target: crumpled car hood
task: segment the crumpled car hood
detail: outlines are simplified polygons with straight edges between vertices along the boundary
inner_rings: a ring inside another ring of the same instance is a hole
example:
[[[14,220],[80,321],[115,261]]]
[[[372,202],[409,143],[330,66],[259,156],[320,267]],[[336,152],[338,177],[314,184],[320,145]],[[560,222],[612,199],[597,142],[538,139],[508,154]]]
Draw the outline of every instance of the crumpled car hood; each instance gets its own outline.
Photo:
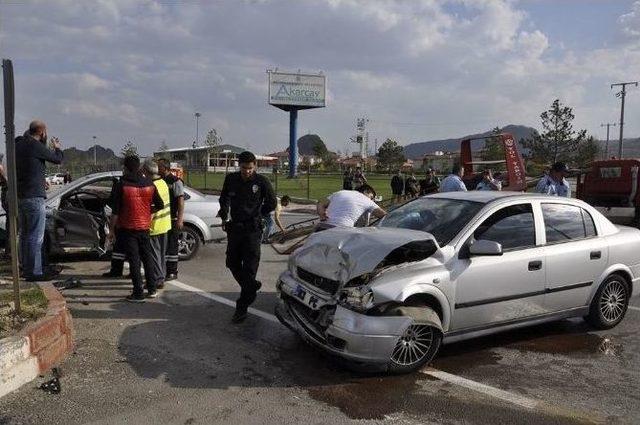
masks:
[[[438,247],[437,243],[432,235],[425,232],[406,229],[377,227],[349,228],[344,227],[326,230],[312,234],[301,249],[294,253],[296,266],[326,278],[344,283],[353,278],[373,271],[391,260],[398,264],[411,261],[418,261],[431,255],[437,251]]]

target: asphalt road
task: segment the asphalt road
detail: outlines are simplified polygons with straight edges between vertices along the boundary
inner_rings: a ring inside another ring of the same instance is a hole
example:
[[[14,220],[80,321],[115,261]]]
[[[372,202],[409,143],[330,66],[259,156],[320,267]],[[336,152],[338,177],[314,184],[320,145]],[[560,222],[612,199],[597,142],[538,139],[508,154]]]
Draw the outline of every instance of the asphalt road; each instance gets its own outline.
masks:
[[[613,330],[595,333],[580,320],[570,320],[445,346],[431,367],[448,374],[439,380],[430,369],[410,375],[393,377],[350,371],[341,362],[319,353],[270,317],[275,304],[275,284],[278,273],[286,267],[286,257],[277,255],[269,246],[264,246],[259,276],[264,286],[254,307],[265,315],[252,315],[243,325],[230,325],[233,308],[215,300],[216,296],[233,301],[237,296],[237,286],[224,266],[225,244],[207,244],[194,260],[180,263],[179,286],[167,285],[160,298],[138,306],[122,301],[131,289],[128,280],[105,280],[96,276],[108,268],[108,263],[76,257],[65,263],[64,275],[81,277],[84,286],[64,292],[75,320],[77,349],[62,366],[62,392],[54,396],[36,388],[43,378],[0,400],[0,424],[94,423],[175,424],[222,423],[254,424],[394,423],[446,423],[453,424],[520,423],[531,424],[640,423],[640,338],[637,331],[640,321],[640,300],[635,298],[625,320]],[[528,407],[513,401],[523,398],[535,402]]]

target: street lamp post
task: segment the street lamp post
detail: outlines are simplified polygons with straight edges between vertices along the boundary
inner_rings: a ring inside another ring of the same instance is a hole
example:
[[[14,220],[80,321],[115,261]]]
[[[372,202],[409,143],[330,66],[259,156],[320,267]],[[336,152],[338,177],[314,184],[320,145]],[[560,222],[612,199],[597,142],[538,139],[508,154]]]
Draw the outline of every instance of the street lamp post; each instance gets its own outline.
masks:
[[[96,142],[97,138],[96,136],[92,136],[94,144],[94,165],[97,166],[97,144]]]
[[[194,115],[196,120],[196,145],[199,146],[199,126],[198,128],[199,121],[199,117],[202,115],[198,112],[197,111]]]

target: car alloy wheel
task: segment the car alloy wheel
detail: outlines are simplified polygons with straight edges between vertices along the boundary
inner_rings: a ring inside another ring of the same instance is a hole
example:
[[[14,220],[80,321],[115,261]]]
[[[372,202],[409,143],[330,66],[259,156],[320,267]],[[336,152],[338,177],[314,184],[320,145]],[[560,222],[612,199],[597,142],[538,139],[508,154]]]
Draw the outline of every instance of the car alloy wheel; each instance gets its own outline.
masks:
[[[611,280],[605,287],[601,294],[599,302],[600,310],[603,318],[607,321],[612,323],[618,321],[624,315],[627,299],[626,290],[623,283],[617,280]]]
[[[391,360],[398,365],[403,366],[412,366],[421,363],[425,356],[430,355],[432,346],[434,342],[434,331],[432,327],[425,325],[414,324],[409,326],[402,336],[398,340],[391,356]]]
[[[195,255],[199,248],[200,244],[200,238],[196,231],[192,227],[185,226],[180,232],[178,236],[178,255],[180,260],[189,260]]]

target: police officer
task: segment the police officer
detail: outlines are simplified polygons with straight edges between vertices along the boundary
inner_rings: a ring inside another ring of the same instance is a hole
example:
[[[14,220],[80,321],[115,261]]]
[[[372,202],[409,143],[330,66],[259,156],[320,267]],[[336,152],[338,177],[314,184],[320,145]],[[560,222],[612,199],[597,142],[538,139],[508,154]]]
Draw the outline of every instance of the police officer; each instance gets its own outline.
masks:
[[[227,233],[228,241],[226,256],[226,264],[241,288],[240,296],[236,303],[236,309],[232,319],[232,323],[241,323],[246,319],[248,307],[255,301],[256,293],[262,285],[256,278],[260,257],[262,229],[262,217],[271,213],[276,207],[276,198],[269,180],[256,172],[256,159],[253,153],[246,151],[238,156],[240,171],[228,174],[225,179],[219,200],[220,204],[220,210],[219,214],[223,223],[223,230]]]
[[[151,255],[151,260],[152,267],[150,276],[147,276],[147,281],[152,280],[155,282],[151,285],[159,289],[163,289],[166,276],[166,266],[167,234],[171,229],[170,192],[168,185],[158,173],[158,165],[155,159],[149,158],[144,161],[143,170],[146,177],[152,180],[160,197],[163,202],[163,208],[158,210],[153,213],[150,227]]]
[[[536,188],[536,192],[554,196],[567,197],[571,197],[571,188],[569,183],[565,178],[568,172],[568,166],[563,162],[555,162],[552,166],[548,175],[545,175],[539,182]]]

